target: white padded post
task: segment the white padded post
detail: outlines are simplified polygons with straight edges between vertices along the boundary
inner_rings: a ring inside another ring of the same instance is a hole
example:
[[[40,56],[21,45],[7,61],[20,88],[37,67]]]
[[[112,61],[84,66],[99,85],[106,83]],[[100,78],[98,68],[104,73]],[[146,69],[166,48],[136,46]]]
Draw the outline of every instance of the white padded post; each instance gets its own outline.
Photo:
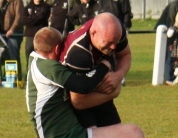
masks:
[[[157,27],[156,34],[156,39],[155,48],[154,61],[153,74],[152,81],[152,85],[158,85],[163,84],[164,80],[164,72],[165,62],[166,46],[167,40],[167,36],[166,31],[167,33],[167,27],[164,25],[160,25]]]

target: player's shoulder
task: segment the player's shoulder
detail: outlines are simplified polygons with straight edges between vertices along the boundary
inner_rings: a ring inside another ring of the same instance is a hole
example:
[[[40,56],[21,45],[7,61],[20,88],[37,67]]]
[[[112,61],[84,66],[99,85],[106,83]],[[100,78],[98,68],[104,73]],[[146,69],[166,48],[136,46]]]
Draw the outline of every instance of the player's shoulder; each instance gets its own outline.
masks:
[[[52,69],[53,71],[57,69],[58,71],[59,67],[61,70],[63,67],[61,63],[57,61],[49,59],[40,59],[40,57],[37,61],[37,65],[39,69],[40,67],[40,70],[47,70],[45,71],[50,70],[51,71]]]

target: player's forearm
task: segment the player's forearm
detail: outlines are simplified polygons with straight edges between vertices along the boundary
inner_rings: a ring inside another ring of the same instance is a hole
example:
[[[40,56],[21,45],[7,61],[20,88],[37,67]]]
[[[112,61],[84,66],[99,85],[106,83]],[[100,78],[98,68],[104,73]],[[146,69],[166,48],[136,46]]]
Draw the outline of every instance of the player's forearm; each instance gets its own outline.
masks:
[[[116,73],[118,73],[120,77],[121,74],[123,78],[129,70],[131,66],[131,52],[129,46],[130,45],[128,45],[125,50],[123,54],[124,55],[119,55],[121,54],[117,55],[116,53],[116,61],[117,59],[116,66]]]
[[[72,74],[66,82],[65,84],[65,88],[70,89],[68,90],[75,91],[77,93],[86,94],[93,90],[102,80],[107,72],[108,72],[109,69],[105,64],[101,63],[96,69],[96,71],[93,76],[82,75],[78,75]]]
[[[118,86],[115,90],[115,91],[109,94],[94,92],[92,92],[88,94],[84,95],[71,92],[70,91],[71,97],[71,102],[76,109],[80,110],[90,108],[96,106],[97,106],[106,102],[115,98],[119,95],[121,86],[119,84]]]

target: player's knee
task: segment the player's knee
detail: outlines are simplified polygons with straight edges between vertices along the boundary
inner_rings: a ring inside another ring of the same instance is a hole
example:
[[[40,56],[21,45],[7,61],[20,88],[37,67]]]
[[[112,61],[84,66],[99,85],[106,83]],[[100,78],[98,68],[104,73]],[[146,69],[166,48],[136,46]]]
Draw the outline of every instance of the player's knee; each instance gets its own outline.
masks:
[[[143,132],[141,128],[133,124],[127,124],[126,126],[128,131],[129,129],[131,136],[130,138],[144,138],[144,136]]]

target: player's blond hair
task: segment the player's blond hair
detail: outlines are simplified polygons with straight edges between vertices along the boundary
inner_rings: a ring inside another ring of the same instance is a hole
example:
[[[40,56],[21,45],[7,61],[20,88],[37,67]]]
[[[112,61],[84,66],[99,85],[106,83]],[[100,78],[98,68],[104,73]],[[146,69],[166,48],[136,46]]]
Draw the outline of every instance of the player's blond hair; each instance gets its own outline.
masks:
[[[61,46],[62,44],[62,37],[61,33],[57,30],[51,27],[44,27],[41,29],[35,34],[33,42],[34,44],[34,50],[37,51],[41,51],[46,53],[51,52],[53,48],[57,45]]]

